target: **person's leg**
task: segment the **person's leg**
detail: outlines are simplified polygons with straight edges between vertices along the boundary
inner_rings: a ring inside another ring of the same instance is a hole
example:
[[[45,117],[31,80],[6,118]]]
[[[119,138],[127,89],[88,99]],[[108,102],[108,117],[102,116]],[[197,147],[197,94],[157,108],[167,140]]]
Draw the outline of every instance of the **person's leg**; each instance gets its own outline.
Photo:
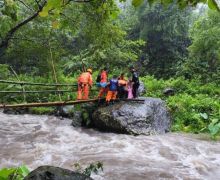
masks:
[[[101,87],[99,91],[98,98],[101,98],[103,95],[105,91],[105,88]]]
[[[109,103],[112,97],[112,91],[108,91],[106,98],[106,102]]]
[[[113,104],[116,99],[117,95],[117,91],[114,91],[112,95],[112,96]]]
[[[121,86],[119,86],[118,91],[118,98],[121,99],[123,95],[123,87]]]
[[[133,94],[133,98],[136,98],[137,96],[137,91],[136,84],[134,84],[132,90]]]
[[[77,98],[77,100],[81,100],[82,98],[82,88],[80,84],[78,84]]]
[[[87,85],[84,85],[83,90],[83,100],[85,100],[89,99],[89,85],[85,84]]]
[[[127,92],[123,86],[122,97],[124,99],[128,98],[127,97]]]
[[[134,84],[133,87],[133,97],[136,98],[138,97],[138,91],[139,85],[138,84]]]
[[[138,91],[140,85],[138,84],[137,83],[136,90],[136,98],[140,97],[139,96],[139,92]]]

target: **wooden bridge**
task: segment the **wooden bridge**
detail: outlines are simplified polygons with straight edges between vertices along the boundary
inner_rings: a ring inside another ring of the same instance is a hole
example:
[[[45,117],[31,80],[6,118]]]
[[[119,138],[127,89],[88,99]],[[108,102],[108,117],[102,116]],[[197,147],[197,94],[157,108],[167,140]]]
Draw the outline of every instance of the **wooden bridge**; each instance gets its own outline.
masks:
[[[55,106],[60,106],[78,104],[92,102],[96,102],[100,99],[96,99],[69,101],[62,101],[61,98],[61,93],[69,93],[74,92],[73,89],[69,90],[60,90],[60,87],[72,87],[70,88],[76,87],[77,89],[77,84],[61,84],[55,83],[57,84],[41,83],[37,83],[20,81],[16,81],[0,80],[0,83],[18,85],[20,85],[21,89],[20,91],[0,91],[0,94],[22,94],[23,96],[23,103],[21,104],[8,104],[0,103],[0,108],[17,108],[36,107],[41,107],[46,106],[44,107]],[[26,103],[26,98],[27,94],[31,94],[33,93],[41,93],[39,94],[46,93],[57,93],[60,99],[60,101],[52,102],[41,102],[35,103],[37,102],[30,103]],[[32,90],[26,91],[24,87],[25,86],[30,86],[51,87],[55,87],[54,89],[46,90]]]
[[[18,81],[20,82],[14,81],[0,80],[0,83],[13,84],[20,85],[22,90],[23,91],[0,91],[0,94],[4,93],[5,94],[23,94],[23,97],[24,103],[20,104],[3,104],[5,103],[0,104],[0,109],[9,108],[22,108],[37,107],[41,107],[60,106],[71,105],[78,104],[94,102],[99,102],[105,100],[103,99],[99,99],[97,98],[85,100],[78,100],[72,101],[70,100],[66,101],[62,101],[61,98],[60,93],[75,92],[72,90],[61,90],[59,89],[34,91],[25,91],[24,85],[39,86],[58,87],[77,87],[77,84],[58,84],[38,83],[28,82]],[[59,97],[60,97],[60,101],[52,102],[41,102],[35,103],[37,102],[30,103],[26,103],[26,94],[28,94],[29,93],[58,93]],[[120,99],[121,100],[126,101],[142,101],[144,100],[136,99]],[[93,89],[96,91],[99,89]],[[119,101],[119,99],[118,100],[116,101]]]

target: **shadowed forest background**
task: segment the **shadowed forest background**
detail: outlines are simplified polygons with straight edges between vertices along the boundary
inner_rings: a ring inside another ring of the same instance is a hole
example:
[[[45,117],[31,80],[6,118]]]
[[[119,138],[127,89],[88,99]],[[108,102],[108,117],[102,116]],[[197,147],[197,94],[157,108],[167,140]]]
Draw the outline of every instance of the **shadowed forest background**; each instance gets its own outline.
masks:
[[[196,7],[197,1],[191,6],[181,3],[165,3],[165,1],[157,2],[152,4],[147,1],[134,0],[125,2],[96,0],[92,1],[69,1],[19,0],[0,0],[0,80],[7,80],[50,83],[75,83],[78,75],[84,68],[91,67],[95,72],[92,77],[95,79],[100,69],[106,66],[110,69],[110,75],[128,72],[130,66],[136,67],[147,89],[145,96],[160,97],[166,101],[172,116],[173,121],[172,130],[198,133],[203,132],[209,132],[215,138],[220,131],[220,45],[220,14],[218,6],[213,0],[208,1],[208,6],[200,3]],[[52,101],[59,100],[57,94],[28,94],[26,102]],[[23,101],[23,95],[1,93],[1,103],[18,103]],[[0,84],[1,90],[21,90],[20,85],[14,85]],[[174,96],[164,97],[162,90],[171,86],[176,92]],[[75,99],[75,93],[62,94],[62,100]]]

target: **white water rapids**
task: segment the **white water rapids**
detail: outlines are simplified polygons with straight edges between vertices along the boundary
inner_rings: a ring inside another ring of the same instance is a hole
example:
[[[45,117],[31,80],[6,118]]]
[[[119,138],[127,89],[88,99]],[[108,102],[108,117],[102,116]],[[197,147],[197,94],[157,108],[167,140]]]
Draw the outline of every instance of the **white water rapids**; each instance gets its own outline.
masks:
[[[72,169],[74,163],[78,162],[85,166],[92,162],[101,161],[105,170],[97,175],[93,174],[92,177],[96,180],[100,180],[104,179],[111,180],[144,180],[148,179],[152,180],[165,179],[209,179],[211,180],[220,179],[220,142],[207,141],[201,140],[198,136],[173,133],[164,135],[150,136],[136,136],[108,133],[102,133],[91,129],[75,128],[71,126],[71,120],[66,119],[62,120],[58,118],[50,116],[20,115],[7,115],[0,112],[0,168],[5,167],[17,166],[24,164],[33,169],[41,165],[50,165],[59,166],[65,168]]]

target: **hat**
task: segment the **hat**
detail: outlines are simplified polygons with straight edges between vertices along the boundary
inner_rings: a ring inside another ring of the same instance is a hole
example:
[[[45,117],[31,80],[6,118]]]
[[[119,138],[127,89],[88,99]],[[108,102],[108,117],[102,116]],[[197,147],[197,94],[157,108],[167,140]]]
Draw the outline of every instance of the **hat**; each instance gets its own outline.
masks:
[[[90,69],[87,69],[87,73],[88,72],[92,73],[92,69],[88,68]]]

